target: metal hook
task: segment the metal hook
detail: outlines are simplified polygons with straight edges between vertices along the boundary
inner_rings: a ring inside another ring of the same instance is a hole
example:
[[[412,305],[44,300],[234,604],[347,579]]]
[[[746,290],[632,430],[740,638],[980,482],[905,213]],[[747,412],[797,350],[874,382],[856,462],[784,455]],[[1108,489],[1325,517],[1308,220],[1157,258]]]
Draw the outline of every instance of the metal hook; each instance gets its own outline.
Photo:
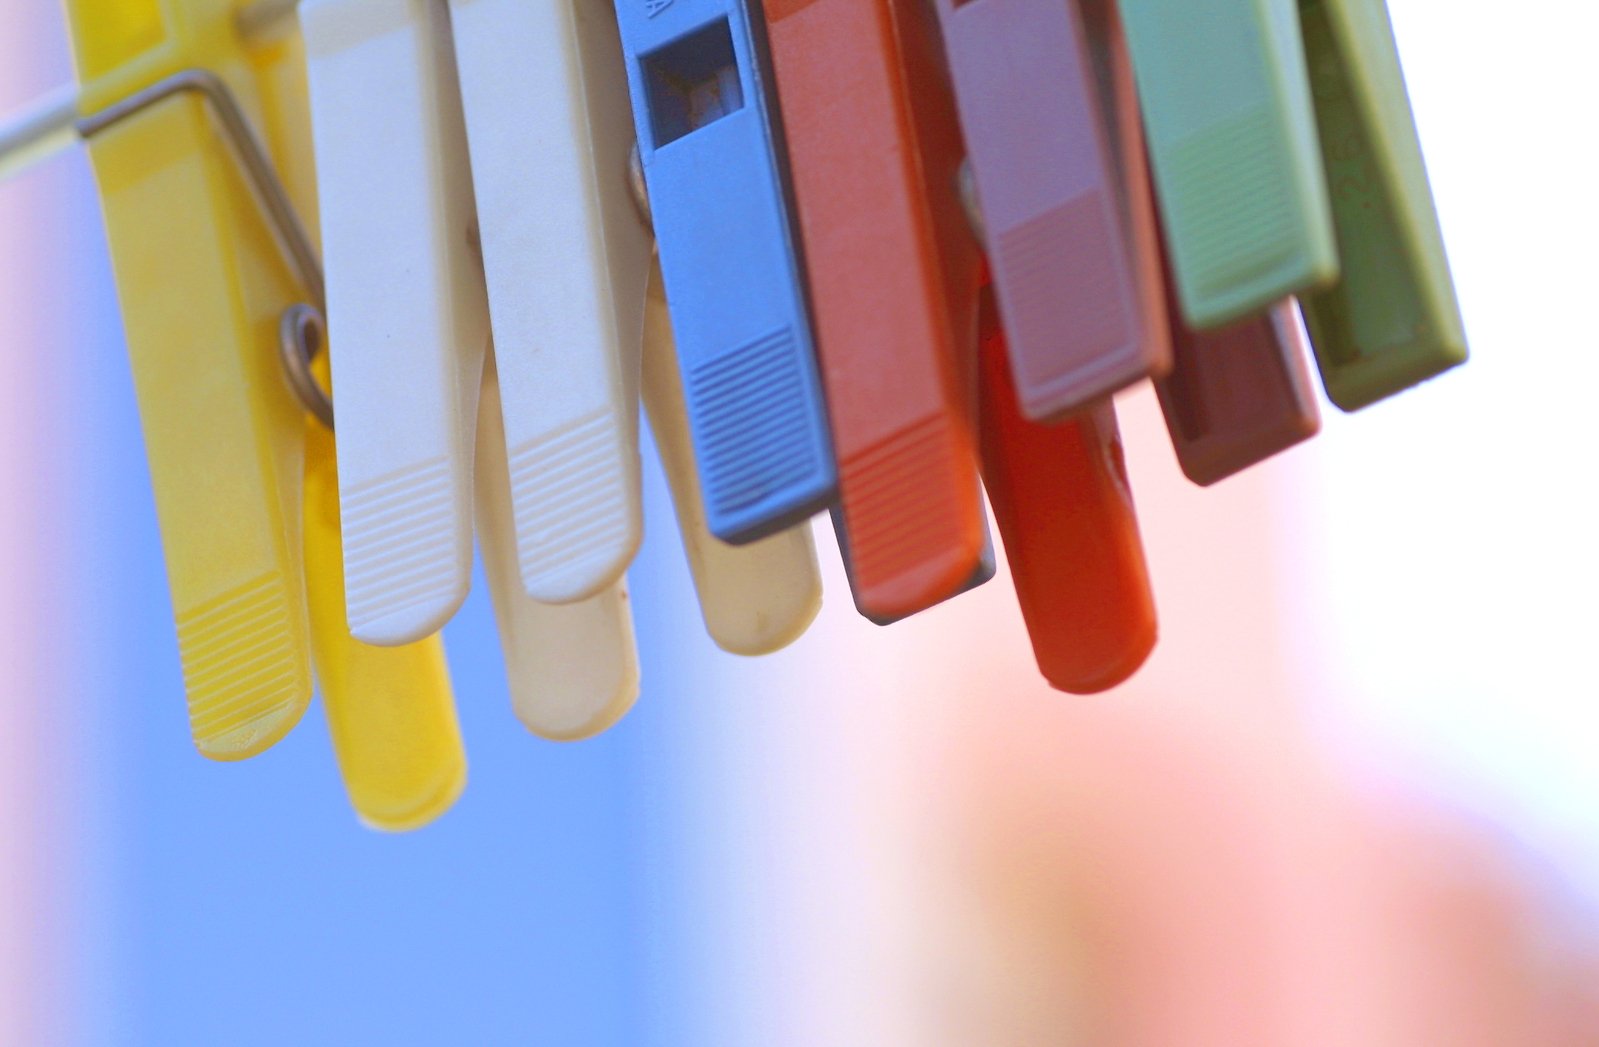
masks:
[[[330,399],[311,375],[310,362],[326,338],[323,310],[325,286],[320,260],[265,149],[228,86],[211,71],[196,68],[180,71],[76,122],[75,129],[85,140],[142,112],[168,98],[184,92],[194,92],[204,99],[224,134],[282,254],[313,301],[292,305],[283,312],[280,324],[280,357],[290,387],[305,408],[332,430],[334,416]]]

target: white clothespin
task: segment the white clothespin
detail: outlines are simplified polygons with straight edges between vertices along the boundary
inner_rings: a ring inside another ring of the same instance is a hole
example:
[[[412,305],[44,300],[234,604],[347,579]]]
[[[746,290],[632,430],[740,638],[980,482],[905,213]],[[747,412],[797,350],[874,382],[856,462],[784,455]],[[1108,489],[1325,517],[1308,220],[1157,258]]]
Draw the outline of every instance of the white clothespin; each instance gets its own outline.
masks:
[[[306,41],[327,285],[329,336],[336,401],[348,619],[353,636],[368,643],[397,646],[437,631],[458,608],[470,584],[474,406],[489,329],[481,263],[472,242],[475,211],[446,0],[305,0],[299,14]]]
[[[561,604],[601,593],[622,576],[641,542],[637,391],[643,296],[650,265],[651,239],[637,213],[626,178],[633,133],[627,82],[613,8],[603,0],[450,0],[487,277],[521,576],[531,597]]]
[[[750,544],[734,547],[711,534],[705,516],[670,318],[658,266],[652,274],[646,308],[643,359],[643,397],[656,445],[671,489],[684,545],[707,631],[719,646],[734,654],[759,655],[776,651],[799,639],[816,616],[821,606],[821,585],[810,521]]]
[[[498,382],[492,357],[484,373],[479,417],[476,497],[478,534],[500,634],[514,711],[530,732],[552,740],[569,741],[590,737],[611,727],[631,709],[639,694],[639,670],[632,617],[624,581],[618,581],[588,600],[561,605],[539,603],[528,596],[520,583]]]

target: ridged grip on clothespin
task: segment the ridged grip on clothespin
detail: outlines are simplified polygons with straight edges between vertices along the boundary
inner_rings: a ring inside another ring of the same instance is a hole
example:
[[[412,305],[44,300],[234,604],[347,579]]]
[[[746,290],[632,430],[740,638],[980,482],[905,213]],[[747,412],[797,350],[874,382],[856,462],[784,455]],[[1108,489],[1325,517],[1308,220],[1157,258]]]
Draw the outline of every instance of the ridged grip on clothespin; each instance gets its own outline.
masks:
[[[194,740],[204,756],[232,760],[256,754],[284,736],[300,718],[312,690],[299,518],[304,416],[282,380],[275,351],[279,312],[308,292],[288,269],[202,93],[181,92],[93,135],[89,150],[99,182],[162,533]],[[232,5],[224,0],[68,0],[67,7],[86,113],[95,113],[181,70],[198,67],[216,72],[249,114],[278,113],[266,143],[279,164],[302,143],[303,99],[291,93],[272,97],[294,52],[246,53],[232,27]]]
[[[382,646],[408,643],[434,633],[456,612],[470,585],[473,436],[488,317],[481,262],[472,240],[476,212],[445,0],[305,0],[299,12],[306,42],[328,296],[328,323],[339,433],[340,475],[348,617],[355,638]]]
[[[453,22],[480,223],[511,476],[518,554],[526,591],[537,600],[562,603],[585,599],[607,589],[623,575],[641,540],[637,391],[643,299],[653,245],[637,215],[625,176],[633,140],[630,104],[614,15],[608,5],[580,0],[452,0]]]
[[[1154,173],[1185,320],[1198,330],[1217,327],[1262,310],[1291,295],[1330,284],[1339,271],[1328,194],[1322,167],[1299,27],[1298,0],[1123,0],[1121,5],[1141,98]]]
[[[938,0],[937,5],[961,114],[999,308],[1005,320],[1018,396],[1026,416],[1043,422],[1063,417],[1169,367],[1163,339],[1149,337],[1124,220],[1089,46],[1078,4],[1023,0]]]
[[[743,544],[783,530],[825,508],[836,498],[836,470],[784,178],[763,41],[751,18],[750,0],[674,0],[670,3],[620,1],[616,8],[630,84],[639,150],[673,320],[709,526],[722,540]]]
[[[831,425],[856,601],[871,618],[903,618],[962,592],[979,567],[987,543],[986,518],[977,479],[974,354],[976,291],[981,258],[956,189],[964,148],[938,42],[937,24],[916,0],[766,0],[773,63]]]
[[[314,667],[334,749],[349,800],[363,823],[379,831],[402,832],[421,828],[448,811],[466,786],[467,765],[442,638],[436,635],[402,647],[374,647],[352,638],[346,622],[337,472],[333,434],[315,419],[308,419],[305,497],[305,555]],[[318,361],[323,378],[327,372],[325,355]]]
[[[715,537],[706,524],[672,330],[658,270],[652,277],[646,308],[643,366],[643,398],[653,436],[673,498],[681,536],[705,626],[714,643],[731,653],[750,656],[772,653],[796,641],[820,611],[822,590],[810,521],[744,546],[732,546]]]

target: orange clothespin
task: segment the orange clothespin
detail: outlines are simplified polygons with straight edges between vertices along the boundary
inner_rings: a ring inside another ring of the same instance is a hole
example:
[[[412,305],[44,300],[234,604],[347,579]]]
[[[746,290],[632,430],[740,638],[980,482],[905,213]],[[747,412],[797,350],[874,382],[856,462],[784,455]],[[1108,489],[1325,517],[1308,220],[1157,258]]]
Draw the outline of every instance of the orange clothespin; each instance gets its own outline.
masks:
[[[1025,418],[1014,391],[1005,336],[991,292],[985,291],[981,306],[981,397],[983,477],[1010,565],[1016,591],[1040,670],[1053,687],[1076,694],[1098,693],[1122,683],[1142,665],[1154,647],[1157,631],[1155,607],[1113,407],[1108,400],[1058,426],[1041,425]]]

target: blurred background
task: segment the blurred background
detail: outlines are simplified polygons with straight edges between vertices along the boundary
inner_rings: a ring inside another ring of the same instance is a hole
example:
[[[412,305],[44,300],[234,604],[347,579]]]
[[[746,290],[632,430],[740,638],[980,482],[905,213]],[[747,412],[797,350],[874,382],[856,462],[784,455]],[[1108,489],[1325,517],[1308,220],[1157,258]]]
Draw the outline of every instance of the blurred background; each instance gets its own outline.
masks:
[[[207,764],[190,747],[153,508],[95,190],[81,149],[0,187],[0,660],[13,680],[0,704],[0,1044],[976,1045],[1599,1044],[1599,688],[1592,666],[1599,621],[1593,419],[1599,335],[1581,306],[1599,285],[1592,134],[1599,70],[1588,51],[1599,17],[1573,0],[1389,0],[1475,354],[1470,366],[1353,418],[1331,415],[1319,440],[1206,492],[1181,479],[1148,392],[1124,398],[1123,427],[1162,618],[1162,645],[1130,685],[1092,700],[1051,693],[1038,681],[1006,577],[904,625],[882,631],[854,617],[828,529],[819,532],[830,599],[813,633],[784,654],[753,663],[716,652],[701,630],[658,470],[650,469],[647,547],[633,575],[646,682],[638,711],[605,738],[569,747],[533,740],[512,719],[484,587],[446,632],[472,765],[467,795],[439,824],[406,838],[369,833],[350,814],[317,710],[283,745],[244,766]],[[43,0],[0,0],[0,113],[71,79],[61,14]]]

